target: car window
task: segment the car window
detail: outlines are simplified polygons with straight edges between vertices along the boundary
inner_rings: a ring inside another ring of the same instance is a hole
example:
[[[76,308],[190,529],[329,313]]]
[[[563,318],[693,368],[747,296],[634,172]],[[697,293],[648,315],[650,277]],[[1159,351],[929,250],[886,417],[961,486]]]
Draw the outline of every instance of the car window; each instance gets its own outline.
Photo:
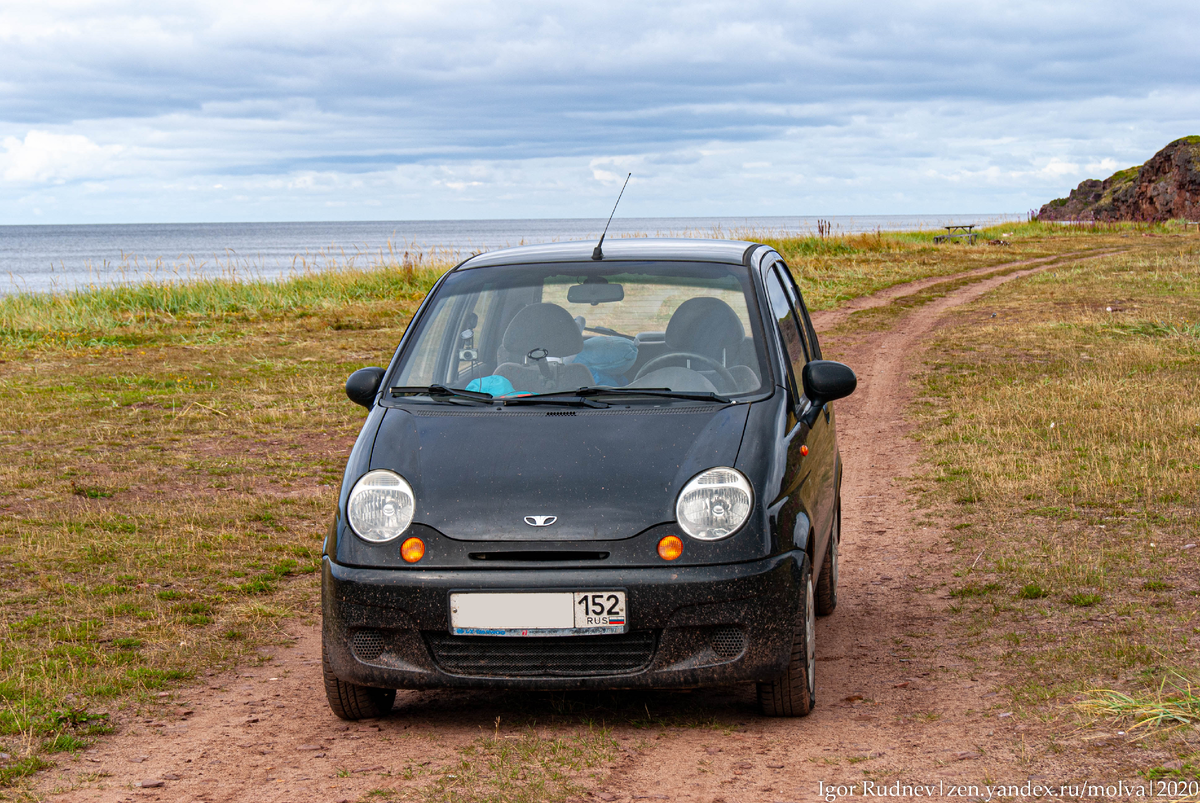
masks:
[[[796,380],[807,361],[807,356],[800,329],[796,323],[795,315],[782,282],[774,270],[769,270],[764,277],[769,303],[788,357],[793,394],[798,387]]]
[[[435,371],[439,348],[425,348],[414,354],[413,358],[407,362],[397,384],[426,386],[431,384],[443,382],[445,378],[445,370],[439,376]],[[445,308],[451,303],[450,297],[443,297],[435,301],[432,309],[425,317],[430,323],[421,334],[425,341],[433,343],[445,341],[451,319]]]
[[[781,278],[792,302],[802,319],[801,332],[806,344],[806,349],[810,359],[821,359],[820,347],[811,321],[811,317],[804,302],[803,297],[789,270],[783,262],[777,262],[775,268],[780,272]]]
[[[609,282],[622,284],[624,296],[621,302],[603,304],[573,303],[566,297],[570,287],[578,283],[576,279],[564,276],[548,277],[543,287],[542,301],[558,304],[568,310],[573,317],[583,317],[588,327],[597,328],[601,327],[628,333],[655,331],[665,332],[673,316],[684,302],[697,297],[708,297],[720,300],[736,315],[745,332],[750,332],[750,317],[745,294],[741,286],[727,279],[700,283],[696,279],[672,280],[667,277],[651,277],[632,275],[610,277]]]
[[[441,284],[403,352],[396,384],[412,386],[439,384],[502,395],[577,389],[581,387],[657,387],[733,395],[758,392],[763,386],[765,352],[749,270],[741,265],[669,262],[606,262],[602,264],[578,263],[488,267],[454,272]]]
[[[806,329],[808,333],[808,340],[810,344],[810,349],[813,359],[822,359],[821,349],[819,343],[812,321],[807,309],[804,305],[802,296],[800,301]]]
[[[776,262],[771,271],[778,275],[778,279],[782,283],[792,310],[796,313],[795,321],[807,360],[814,358],[814,351],[811,344],[809,333],[803,320],[802,305],[799,299],[798,290],[782,262]]]

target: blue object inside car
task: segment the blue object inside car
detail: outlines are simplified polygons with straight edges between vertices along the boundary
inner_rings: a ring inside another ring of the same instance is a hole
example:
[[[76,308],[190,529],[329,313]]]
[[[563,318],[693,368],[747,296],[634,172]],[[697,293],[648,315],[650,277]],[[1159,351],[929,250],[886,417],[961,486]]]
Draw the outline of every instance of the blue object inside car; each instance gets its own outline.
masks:
[[[475,379],[468,383],[465,390],[488,393],[495,397],[506,396],[515,392],[514,386],[508,379],[502,376],[493,375]]]
[[[618,387],[628,385],[628,380],[623,374],[636,363],[638,348],[634,341],[622,337],[612,336],[595,336],[586,339],[580,352],[563,361],[583,365],[590,370],[597,385]]]

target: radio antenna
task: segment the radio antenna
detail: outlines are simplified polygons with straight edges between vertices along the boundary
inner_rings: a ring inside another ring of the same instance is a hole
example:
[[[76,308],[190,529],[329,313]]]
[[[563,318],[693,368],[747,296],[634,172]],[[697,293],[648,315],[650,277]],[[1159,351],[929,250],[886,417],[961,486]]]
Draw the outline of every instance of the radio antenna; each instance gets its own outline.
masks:
[[[613,216],[629,180],[631,176],[631,171],[627,177],[622,187],[612,212],[599,241],[597,245],[594,249],[591,258],[598,261],[603,259],[602,245]]]

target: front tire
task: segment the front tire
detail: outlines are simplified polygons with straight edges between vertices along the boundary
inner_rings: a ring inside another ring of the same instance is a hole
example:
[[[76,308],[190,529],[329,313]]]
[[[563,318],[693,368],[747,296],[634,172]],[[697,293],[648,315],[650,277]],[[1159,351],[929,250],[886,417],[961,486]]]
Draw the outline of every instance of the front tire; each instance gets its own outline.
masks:
[[[826,616],[833,613],[837,605],[838,568],[839,558],[841,514],[839,500],[837,505],[825,556],[815,590],[816,612],[818,616]]]
[[[790,660],[786,672],[773,681],[757,684],[757,693],[760,710],[764,716],[791,717],[803,717],[810,713],[815,703],[815,604],[811,565],[806,554],[803,559],[801,571],[801,603],[794,629]]]
[[[323,644],[322,649],[322,668],[324,685],[329,705],[334,714],[341,719],[350,721],[381,717],[386,715],[392,710],[397,690],[367,687],[343,681],[336,677],[331,668]]]

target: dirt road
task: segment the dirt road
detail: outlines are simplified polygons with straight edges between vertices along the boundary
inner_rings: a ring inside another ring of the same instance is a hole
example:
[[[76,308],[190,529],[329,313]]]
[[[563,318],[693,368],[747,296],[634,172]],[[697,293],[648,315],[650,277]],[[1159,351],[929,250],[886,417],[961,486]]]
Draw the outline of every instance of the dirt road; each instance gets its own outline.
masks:
[[[483,734],[514,734],[532,724],[554,735],[605,723],[619,746],[588,794],[598,800],[815,801],[824,786],[870,783],[972,784],[1067,780],[1040,746],[1045,735],[1004,708],[1006,674],[958,653],[944,615],[952,569],[962,557],[948,554],[946,533],[919,525],[903,486],[917,455],[905,417],[910,374],[919,363],[923,345],[944,312],[1030,271],[1045,269],[1047,261],[1034,260],[1018,271],[988,277],[1005,266],[977,272],[974,281],[909,312],[884,333],[826,336],[826,354],[849,363],[861,377],[858,393],[838,405],[839,435],[846,467],[840,602],[834,615],[818,621],[817,708],[802,721],[759,718],[749,695],[737,690],[594,696],[400,692],[393,717],[349,726],[330,715],[321,690],[318,624],[290,624],[294,644],[276,651],[270,660],[171,694],[152,716],[122,719],[120,731],[43,775],[41,792],[64,791],[63,801],[190,800],[208,801],[358,801],[374,789],[382,799],[404,798],[453,770],[461,749]],[[853,303],[848,310],[879,304],[935,284],[933,280],[899,287]],[[828,331],[850,313],[846,309],[818,315],[818,328]]]

